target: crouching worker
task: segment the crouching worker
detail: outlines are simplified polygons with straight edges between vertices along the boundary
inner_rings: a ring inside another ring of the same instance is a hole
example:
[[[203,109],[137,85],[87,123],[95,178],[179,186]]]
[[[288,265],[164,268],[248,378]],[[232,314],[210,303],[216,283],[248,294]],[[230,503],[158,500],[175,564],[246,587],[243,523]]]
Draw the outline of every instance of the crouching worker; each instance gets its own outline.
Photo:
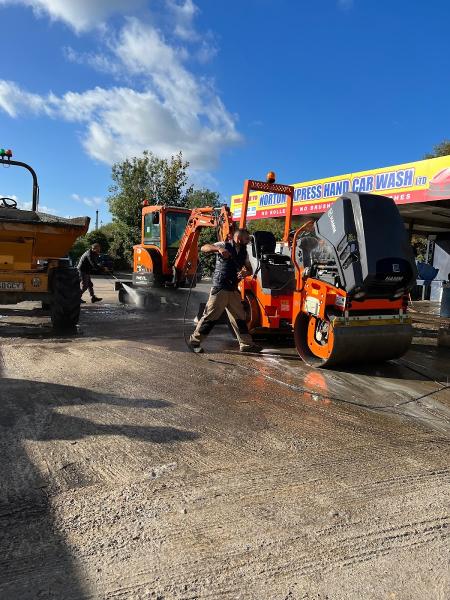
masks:
[[[103,299],[95,296],[94,289],[91,277],[92,274],[101,272],[105,270],[99,262],[99,257],[101,250],[99,243],[95,243],[81,256],[77,267],[79,272],[81,284],[81,295],[83,295],[86,290],[89,290],[91,298],[91,302],[94,303],[101,301]],[[82,304],[86,302],[81,299]]]
[[[226,309],[231,324],[239,342],[241,352],[258,352],[262,350],[261,346],[254,344],[247,327],[245,312],[238,287],[239,280],[253,272],[247,254],[247,245],[250,237],[247,229],[239,229],[234,233],[233,240],[204,245],[200,250],[205,253],[216,253],[216,264],[213,276],[211,292],[202,317],[199,321],[195,330],[190,338],[189,345],[194,352],[204,352],[201,343],[206,338]]]

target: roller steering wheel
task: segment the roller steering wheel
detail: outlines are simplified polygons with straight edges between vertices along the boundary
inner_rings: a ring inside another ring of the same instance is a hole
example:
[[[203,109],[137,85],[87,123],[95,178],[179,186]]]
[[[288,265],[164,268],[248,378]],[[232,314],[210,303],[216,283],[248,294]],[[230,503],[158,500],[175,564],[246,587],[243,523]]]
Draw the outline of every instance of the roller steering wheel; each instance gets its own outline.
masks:
[[[15,199],[8,197],[0,197],[0,207],[3,208],[17,208],[17,202]]]

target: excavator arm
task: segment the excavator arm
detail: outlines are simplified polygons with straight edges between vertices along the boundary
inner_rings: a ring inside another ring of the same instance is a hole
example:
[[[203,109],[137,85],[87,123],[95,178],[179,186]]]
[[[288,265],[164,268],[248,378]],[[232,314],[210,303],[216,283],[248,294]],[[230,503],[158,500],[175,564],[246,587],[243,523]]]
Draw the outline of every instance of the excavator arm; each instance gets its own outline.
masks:
[[[194,276],[197,269],[198,259],[198,242],[201,230],[206,227],[212,227],[216,228],[219,241],[224,241],[232,235],[234,226],[231,214],[229,208],[224,205],[219,209],[212,207],[193,208],[184,233],[181,239],[178,251],[173,264],[173,285],[176,287],[189,276]]]

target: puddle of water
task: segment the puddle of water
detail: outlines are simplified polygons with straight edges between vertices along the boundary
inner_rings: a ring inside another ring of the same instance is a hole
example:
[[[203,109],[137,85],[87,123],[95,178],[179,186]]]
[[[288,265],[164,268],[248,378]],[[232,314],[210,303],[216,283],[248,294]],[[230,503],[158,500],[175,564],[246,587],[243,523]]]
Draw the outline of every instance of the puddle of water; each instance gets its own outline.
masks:
[[[368,409],[412,420],[447,437],[450,433],[450,407],[432,396],[439,393],[450,393],[446,388],[437,389],[425,398],[415,400],[414,386],[409,387],[404,380],[405,372],[392,371],[392,367],[398,368],[398,365],[386,365],[384,370],[376,373],[379,378],[374,386],[373,376],[366,376],[362,378],[363,387],[358,387],[360,394],[354,394],[356,381],[352,378],[340,381],[337,373],[321,372],[314,370],[304,370],[277,357],[260,355],[259,361],[264,361],[269,368],[265,368],[263,364],[258,365],[257,369],[268,378],[278,381],[271,372],[271,367],[282,370],[284,374],[282,384],[293,388],[298,387],[298,391],[309,392],[313,400],[319,399],[331,401],[335,400],[357,405]],[[382,400],[386,385],[384,377],[395,374],[400,377],[399,382],[388,378],[389,392],[389,400]],[[341,391],[345,393],[341,399],[334,396],[339,391],[330,383],[339,383]],[[394,401],[394,387],[400,388],[395,393],[400,401],[400,406]],[[370,387],[372,393],[364,392],[364,384]],[[425,376],[423,380],[429,383],[435,384]],[[292,380],[288,384],[289,378],[288,373]],[[416,382],[413,376],[411,383]],[[412,396],[409,400],[408,395]]]

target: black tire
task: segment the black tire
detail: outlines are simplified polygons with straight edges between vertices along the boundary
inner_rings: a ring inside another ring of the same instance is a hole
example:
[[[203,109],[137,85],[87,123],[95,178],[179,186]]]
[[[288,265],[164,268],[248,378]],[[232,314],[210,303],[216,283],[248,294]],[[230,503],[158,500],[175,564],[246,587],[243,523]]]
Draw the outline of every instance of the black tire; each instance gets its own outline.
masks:
[[[160,273],[153,273],[153,280],[151,283],[151,287],[156,288],[161,288],[165,287],[165,285],[167,278],[166,278]]]
[[[118,294],[118,299],[121,304],[128,304],[129,302],[129,298],[127,293],[124,288],[120,288]]]
[[[246,316],[246,321],[250,332],[259,322],[259,307],[257,303],[256,299],[252,292],[245,292],[245,298],[242,302],[245,310]],[[229,319],[227,315],[227,322],[229,330],[232,336],[236,339],[236,335]],[[258,336],[251,334],[254,339]]]
[[[51,289],[52,293],[51,312],[51,320],[54,329],[60,331],[73,330],[78,323],[80,314],[80,307],[81,295],[79,275],[77,269],[69,268],[59,268],[54,270],[51,276]]]
[[[187,275],[184,280],[177,285],[178,288],[187,288],[187,289],[196,287],[197,281],[197,280],[195,275]]]

